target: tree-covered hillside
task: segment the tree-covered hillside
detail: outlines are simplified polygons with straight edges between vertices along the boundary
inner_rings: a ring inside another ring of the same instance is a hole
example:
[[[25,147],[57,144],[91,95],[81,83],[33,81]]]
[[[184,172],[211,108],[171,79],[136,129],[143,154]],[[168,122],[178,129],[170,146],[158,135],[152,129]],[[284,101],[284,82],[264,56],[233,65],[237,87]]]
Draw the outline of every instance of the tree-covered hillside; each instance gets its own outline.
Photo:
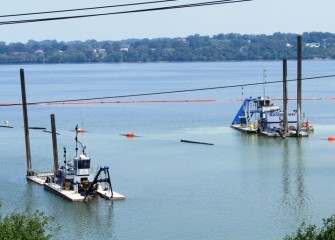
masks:
[[[111,62],[115,63],[124,62],[152,62],[171,61],[175,62],[180,61],[223,61],[234,60],[238,61],[251,60],[280,60],[284,58],[291,59],[296,59],[297,34],[276,33],[272,35],[244,35],[230,33],[232,34],[219,34],[211,37],[207,36],[194,35],[183,38],[134,39],[118,41],[101,41],[91,40],[83,41],[59,42],[55,40],[46,40],[41,42],[30,40],[26,44],[20,43],[10,43],[0,42],[0,64],[23,63],[64,63]],[[312,32],[302,34],[303,46],[303,59],[335,59],[335,34],[318,32]]]

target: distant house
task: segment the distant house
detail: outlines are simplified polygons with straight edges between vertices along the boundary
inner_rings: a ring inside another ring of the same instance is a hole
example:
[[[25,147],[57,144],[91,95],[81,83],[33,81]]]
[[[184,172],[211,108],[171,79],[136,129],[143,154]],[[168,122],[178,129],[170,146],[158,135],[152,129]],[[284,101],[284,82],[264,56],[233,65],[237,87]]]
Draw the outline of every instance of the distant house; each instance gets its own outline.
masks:
[[[178,41],[184,43],[184,44],[188,44],[187,41],[187,39],[186,38],[182,38],[181,37],[177,38]]]
[[[308,47],[312,48],[316,48],[320,47],[320,43],[306,43],[305,46]]]
[[[107,53],[106,49],[100,48],[95,50],[97,51],[96,52],[99,54],[103,55]]]
[[[28,53],[26,52],[14,52],[11,54],[16,55],[24,55]]]
[[[120,47],[120,51],[125,51],[126,52],[130,49],[126,47],[122,47],[121,49]]]
[[[289,43],[288,44],[287,42],[286,47],[291,48],[293,47],[293,45]]]
[[[44,51],[41,49],[37,50],[36,49],[35,54],[44,54]]]
[[[106,49],[100,48],[96,48],[98,49],[93,49],[93,53],[98,57],[99,56],[104,57],[108,54],[107,53]]]

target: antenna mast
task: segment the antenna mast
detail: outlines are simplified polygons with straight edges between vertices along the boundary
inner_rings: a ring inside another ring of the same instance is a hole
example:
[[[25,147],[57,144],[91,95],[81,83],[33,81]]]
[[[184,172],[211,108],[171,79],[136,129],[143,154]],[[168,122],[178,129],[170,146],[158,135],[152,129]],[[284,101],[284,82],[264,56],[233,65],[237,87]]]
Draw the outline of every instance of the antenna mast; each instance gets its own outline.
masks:
[[[78,123],[75,128],[76,134],[75,140],[76,142],[76,149],[75,147],[76,155],[77,158],[78,154]]]
[[[263,96],[264,106],[265,104],[265,89],[266,79],[265,81],[266,77],[266,70],[264,67],[263,72]]]

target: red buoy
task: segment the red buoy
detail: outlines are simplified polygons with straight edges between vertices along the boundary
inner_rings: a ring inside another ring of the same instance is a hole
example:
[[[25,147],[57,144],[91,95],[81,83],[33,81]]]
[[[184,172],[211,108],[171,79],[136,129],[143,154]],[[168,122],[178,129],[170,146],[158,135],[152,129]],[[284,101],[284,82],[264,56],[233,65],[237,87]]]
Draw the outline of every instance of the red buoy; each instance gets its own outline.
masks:
[[[335,141],[335,137],[330,136],[329,138],[328,136],[328,141]]]
[[[77,131],[79,133],[84,133],[85,132],[84,129],[78,128]]]
[[[135,136],[134,133],[131,132],[126,134],[127,137],[132,138]]]

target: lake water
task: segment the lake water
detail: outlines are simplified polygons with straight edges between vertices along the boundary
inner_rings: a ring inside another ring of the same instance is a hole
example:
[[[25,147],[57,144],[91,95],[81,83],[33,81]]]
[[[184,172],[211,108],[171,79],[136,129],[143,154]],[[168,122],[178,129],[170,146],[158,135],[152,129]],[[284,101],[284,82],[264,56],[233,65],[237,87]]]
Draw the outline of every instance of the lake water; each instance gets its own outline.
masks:
[[[335,143],[327,141],[328,136],[335,136],[335,102],[331,100],[307,100],[302,103],[303,111],[316,130],[306,139],[274,139],[242,134],[228,127],[241,104],[238,99],[263,95],[263,85],[252,86],[148,96],[106,99],[102,101],[120,101],[108,104],[54,105],[28,106],[29,126],[50,128],[50,114],[55,113],[58,136],[59,157],[62,162],[62,147],[67,146],[69,156],[74,154],[75,143],[73,130],[77,124],[88,131],[82,138],[95,166],[106,165],[110,167],[113,189],[126,196],[126,200],[111,202],[102,199],[85,203],[72,203],[44,190],[41,186],[27,181],[22,111],[22,107],[0,107],[0,124],[7,120],[14,129],[0,128],[0,150],[1,154],[0,185],[3,212],[39,209],[49,215],[55,216],[62,229],[56,239],[251,239],[280,239],[294,231],[303,221],[320,225],[323,218],[331,216],[335,211]],[[217,63],[92,64],[72,65],[0,65],[0,103],[21,102],[19,69],[24,67],[28,102],[104,97],[237,85],[262,82],[264,68],[267,82],[282,80],[282,62],[223,62]],[[50,170],[53,164],[51,135],[37,130],[30,130],[32,166],[36,170]],[[335,77],[303,81],[303,98],[334,98]],[[335,74],[335,61],[303,61],[303,78]],[[282,98],[282,85],[277,83],[265,85],[265,94],[273,98]],[[296,62],[288,61],[288,79],[296,79]],[[181,143],[181,139],[213,143],[215,146]],[[296,82],[289,82],[289,97],[296,98]],[[216,100],[211,102],[160,102],[160,100]],[[130,139],[120,135],[130,132],[140,136]],[[290,101],[289,108],[294,110],[296,101]],[[124,101],[141,101],[137,103],[124,103]],[[158,102],[142,102],[145,100],[158,100]]]

